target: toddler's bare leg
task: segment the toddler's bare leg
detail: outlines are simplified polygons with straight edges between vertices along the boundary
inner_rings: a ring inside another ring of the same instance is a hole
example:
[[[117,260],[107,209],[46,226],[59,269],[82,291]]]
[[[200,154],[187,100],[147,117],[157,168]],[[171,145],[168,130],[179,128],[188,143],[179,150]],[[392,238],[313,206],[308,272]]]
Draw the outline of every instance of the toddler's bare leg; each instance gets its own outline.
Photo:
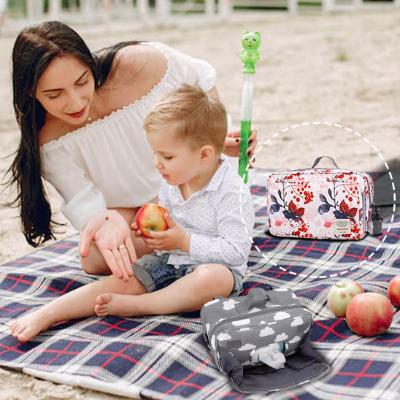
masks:
[[[226,266],[219,264],[204,264],[199,266],[191,273],[179,279],[165,288],[153,292],[133,296],[129,296],[120,294],[109,293],[98,296],[95,310],[97,315],[101,316],[106,315],[131,316],[165,314],[191,311],[200,309],[202,305],[215,297],[224,296],[229,296],[233,288],[234,280],[232,273]]]
[[[120,293],[126,295],[139,294],[146,293],[146,288],[133,276],[127,283],[112,275],[101,280],[85,285],[62,296],[32,312],[25,315],[15,320],[10,326],[11,334],[21,341],[27,341],[49,327],[53,324],[60,321],[74,319],[82,318],[95,315],[94,308],[98,296],[107,292]]]

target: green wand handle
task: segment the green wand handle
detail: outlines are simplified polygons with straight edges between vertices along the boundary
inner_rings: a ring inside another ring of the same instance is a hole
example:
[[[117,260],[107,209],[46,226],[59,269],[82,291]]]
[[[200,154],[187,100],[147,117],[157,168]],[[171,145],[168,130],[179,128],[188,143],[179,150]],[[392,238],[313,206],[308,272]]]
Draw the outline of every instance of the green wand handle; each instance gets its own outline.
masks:
[[[253,79],[255,72],[255,66],[259,58],[259,54],[258,49],[260,45],[260,36],[259,32],[246,32],[243,33],[241,41],[243,48],[240,57],[243,64],[243,72],[244,76],[242,94],[242,102],[241,109],[242,113],[241,120],[241,139],[239,147],[239,174],[243,179],[246,184],[248,180],[248,173],[249,157],[247,153],[248,149],[248,141],[251,135],[252,104],[253,94]]]

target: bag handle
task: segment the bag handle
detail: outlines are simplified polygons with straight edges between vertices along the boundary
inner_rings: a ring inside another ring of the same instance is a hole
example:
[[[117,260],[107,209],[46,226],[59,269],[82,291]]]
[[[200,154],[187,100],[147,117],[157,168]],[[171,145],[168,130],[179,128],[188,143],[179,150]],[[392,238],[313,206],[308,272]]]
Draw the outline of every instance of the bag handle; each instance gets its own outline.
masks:
[[[240,313],[246,313],[251,309],[255,307],[264,307],[266,303],[270,298],[266,290],[260,288],[256,288],[251,290],[247,296],[243,299],[243,301],[236,305],[236,310]]]
[[[311,168],[315,168],[323,158],[327,158],[328,159],[333,163],[336,168],[340,168],[339,167],[331,156],[321,156],[317,158],[314,162]]]

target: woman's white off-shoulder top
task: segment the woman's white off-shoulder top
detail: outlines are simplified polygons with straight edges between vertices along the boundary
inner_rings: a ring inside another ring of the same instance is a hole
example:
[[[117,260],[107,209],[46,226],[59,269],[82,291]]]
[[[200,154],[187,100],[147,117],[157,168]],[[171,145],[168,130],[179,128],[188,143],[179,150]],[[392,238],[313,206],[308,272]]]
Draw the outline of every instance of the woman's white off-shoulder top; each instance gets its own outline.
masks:
[[[68,133],[57,139],[44,144],[40,148],[42,168],[42,176],[55,187],[64,200],[62,212],[76,229],[81,230],[95,213],[113,207],[131,208],[139,206],[157,196],[161,179],[153,163],[153,157],[143,126],[144,119],[159,99],[186,83],[200,86],[203,90],[208,91],[215,85],[216,75],[214,68],[205,61],[191,57],[160,43],[152,42],[142,43],[160,50],[167,59],[167,69],[161,80],[145,95],[133,103],[83,127]]]

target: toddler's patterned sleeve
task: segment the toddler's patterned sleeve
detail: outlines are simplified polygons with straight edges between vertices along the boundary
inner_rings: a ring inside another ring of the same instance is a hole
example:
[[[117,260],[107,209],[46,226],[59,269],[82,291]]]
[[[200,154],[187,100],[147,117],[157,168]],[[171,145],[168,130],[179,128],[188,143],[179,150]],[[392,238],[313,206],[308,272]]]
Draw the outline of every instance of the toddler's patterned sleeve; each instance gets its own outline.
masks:
[[[252,235],[255,219],[254,208],[250,192],[247,186],[243,184],[243,190],[241,196],[238,188],[235,190],[231,190],[223,195],[221,201],[218,205],[217,229],[216,236],[198,233],[191,233],[190,250],[190,256],[198,262],[221,263],[231,266],[241,266],[247,262],[251,247],[252,241]]]

